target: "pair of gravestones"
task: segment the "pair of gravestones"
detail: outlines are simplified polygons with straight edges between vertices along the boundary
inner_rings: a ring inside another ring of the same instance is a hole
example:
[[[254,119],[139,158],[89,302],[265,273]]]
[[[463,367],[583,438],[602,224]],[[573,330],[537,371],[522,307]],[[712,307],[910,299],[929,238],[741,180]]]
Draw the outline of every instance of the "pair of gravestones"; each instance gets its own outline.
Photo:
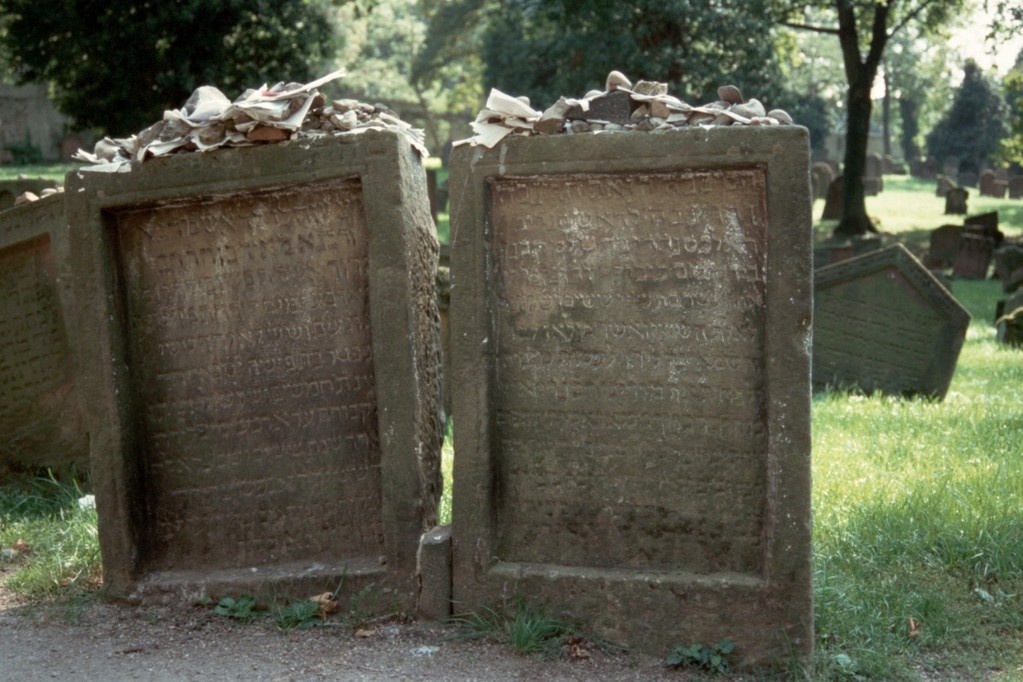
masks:
[[[452,596],[459,609],[473,609],[520,593],[549,602],[610,640],[661,652],[674,644],[732,638],[750,664],[812,648],[809,485],[810,213],[807,141],[804,129],[780,127],[511,139],[490,150],[459,148],[452,159],[452,376],[456,437]],[[47,270],[42,242],[19,238],[14,253],[32,250],[36,277],[53,282],[71,353],[45,395],[65,394],[76,380],[99,515],[105,581],[111,594],[146,598],[253,593],[300,594],[375,584],[383,608],[413,609],[425,599],[420,537],[436,520],[442,419],[434,276],[437,257],[423,170],[403,137],[372,131],[359,137],[161,158],[123,172],[79,171],[68,176],[66,205],[46,220],[55,266]]]

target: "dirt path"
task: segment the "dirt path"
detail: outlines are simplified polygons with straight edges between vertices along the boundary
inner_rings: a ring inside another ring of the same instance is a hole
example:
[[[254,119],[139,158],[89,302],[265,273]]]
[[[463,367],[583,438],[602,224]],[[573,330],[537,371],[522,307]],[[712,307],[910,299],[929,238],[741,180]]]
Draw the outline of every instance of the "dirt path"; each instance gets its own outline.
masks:
[[[371,635],[356,638],[350,629],[337,625],[284,634],[266,620],[241,625],[215,613],[207,606],[130,606],[107,603],[92,597],[75,603],[56,605],[27,604],[0,586],[0,680],[58,680],[62,682],[139,680],[162,682],[187,680],[260,682],[269,681],[344,680],[348,681],[421,680],[496,681],[514,680],[545,681],[593,680],[682,681],[689,678],[685,673],[665,668],[658,659],[607,653],[593,647],[575,658],[567,654],[553,660],[523,657],[504,645],[481,641],[452,640],[453,627],[427,623],[377,623],[367,628]]]

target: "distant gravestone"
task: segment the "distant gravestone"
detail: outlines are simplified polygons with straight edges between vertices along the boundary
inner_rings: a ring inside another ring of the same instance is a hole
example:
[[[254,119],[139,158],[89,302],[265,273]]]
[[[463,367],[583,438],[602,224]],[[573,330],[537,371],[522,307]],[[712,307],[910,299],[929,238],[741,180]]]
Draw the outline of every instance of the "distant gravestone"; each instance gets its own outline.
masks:
[[[815,271],[814,296],[813,383],[815,390],[854,387],[868,393],[879,391],[886,394],[943,398],[952,379],[970,318],[969,314],[901,243]]]
[[[131,166],[130,172],[78,171],[68,179],[72,272],[77,290],[92,293],[77,300],[87,424],[92,438],[92,460],[105,586],[110,594],[155,599],[178,595],[310,595],[337,588],[358,589],[373,583],[381,609],[414,608],[416,555],[420,534],[435,522],[439,491],[440,371],[434,286],[438,246],[430,217],[424,169],[402,134],[372,130],[363,135],[169,157]]]
[[[929,158],[921,163],[920,170],[920,178],[926,180],[930,180],[936,178],[939,173],[939,168],[937,162]]]
[[[997,198],[1005,198],[1006,193],[1009,183],[998,179],[994,171],[988,170],[982,173],[980,177],[979,186],[980,195]]]
[[[972,171],[959,172],[958,178],[958,182],[961,186],[974,188],[977,187],[979,178],[977,173]]]
[[[822,219],[827,220],[838,220],[842,218],[844,201],[844,183],[843,176],[839,174],[832,182],[828,189],[828,193],[822,215]]]
[[[928,251],[926,256],[925,263],[928,268],[946,268],[952,265],[958,252],[960,239],[966,228],[960,225],[944,225],[931,232]]]
[[[1004,244],[995,250],[993,254],[995,276],[1002,282],[1004,291],[1010,291],[1013,275],[1023,267],[1023,245],[1015,244]]]
[[[642,650],[662,652],[679,641],[715,641],[727,633],[748,665],[807,654],[811,647],[808,478],[810,215],[808,149],[806,129],[783,127],[692,130],[663,135],[555,136],[511,139],[492,150],[459,148],[453,158],[452,349],[459,391],[455,396],[454,601],[469,611],[519,594],[548,603],[559,615],[586,623],[600,637]]]
[[[879,194],[883,189],[883,177],[884,163],[882,157],[875,152],[867,155],[863,181],[865,193],[869,196],[873,196]]]
[[[944,175],[938,175],[936,186],[935,195],[940,198],[945,198],[950,190],[955,189],[955,184]]]
[[[964,220],[964,226],[967,232],[978,234],[993,239],[995,243],[995,248],[1000,247],[1005,237],[1004,233],[999,230],[999,215],[998,211],[991,211],[966,217]]]
[[[995,240],[986,236],[965,232],[959,242],[959,248],[953,264],[953,276],[958,279],[986,279],[995,246]]]
[[[943,161],[941,173],[949,178],[952,182],[961,184],[959,181],[959,169],[960,161],[957,156],[949,156]]]
[[[48,469],[62,477],[73,473],[83,480],[89,473],[88,439],[78,407],[68,326],[64,320],[72,305],[66,280],[67,250],[63,195],[57,195],[0,212],[0,483],[46,475]]]
[[[1008,181],[1008,197],[1011,199],[1019,199],[1023,198],[1023,176],[1019,175],[1015,175],[1010,177]]]
[[[813,164],[811,168],[811,175],[813,190],[814,188],[813,198],[817,198],[826,199],[830,187],[834,179],[834,174],[830,164],[821,162]]]
[[[965,215],[968,211],[967,204],[969,193],[967,190],[961,187],[956,187],[949,190],[946,195],[945,214],[958,215]]]

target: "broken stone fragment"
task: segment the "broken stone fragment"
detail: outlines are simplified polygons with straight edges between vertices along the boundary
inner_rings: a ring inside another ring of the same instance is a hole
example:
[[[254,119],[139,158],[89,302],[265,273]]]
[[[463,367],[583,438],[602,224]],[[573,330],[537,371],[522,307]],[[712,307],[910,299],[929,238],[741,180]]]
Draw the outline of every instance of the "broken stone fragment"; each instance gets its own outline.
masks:
[[[551,134],[560,132],[563,129],[567,114],[574,108],[565,97],[560,97],[557,102],[544,111],[540,118],[534,124],[534,130],[539,133],[544,134]]]
[[[569,128],[572,133],[583,133],[591,131],[591,124],[586,121],[576,120],[577,121],[572,121]]]
[[[668,104],[665,102],[657,100],[652,100],[648,105],[651,117],[666,118],[671,114]]]
[[[733,104],[728,110],[745,118],[763,117],[767,115],[763,104],[753,97],[748,102],[739,104]]]
[[[666,95],[668,92],[668,84],[652,81],[639,81],[632,89],[633,93],[644,95]]]
[[[616,90],[602,95],[589,100],[589,110],[584,112],[581,107],[573,107],[565,116],[570,120],[599,120],[623,125],[629,122],[633,109],[633,103],[628,91]]]
[[[625,75],[618,71],[613,71],[608,74],[605,85],[605,91],[610,92],[622,88],[627,89],[631,88],[632,84],[630,80]]]
[[[20,205],[33,202],[38,201],[39,197],[31,191],[27,191],[19,195],[15,200],[14,205]]]
[[[735,85],[723,85],[718,88],[717,93],[720,100],[728,103],[729,104],[742,104],[744,101],[740,91]]]
[[[767,113],[767,116],[776,120],[781,124],[789,125],[793,125],[793,120],[789,114],[785,110],[779,109],[773,109]]]
[[[289,133],[285,130],[268,126],[261,125],[257,125],[247,132],[246,136],[248,140],[256,142],[279,142],[289,139]]]

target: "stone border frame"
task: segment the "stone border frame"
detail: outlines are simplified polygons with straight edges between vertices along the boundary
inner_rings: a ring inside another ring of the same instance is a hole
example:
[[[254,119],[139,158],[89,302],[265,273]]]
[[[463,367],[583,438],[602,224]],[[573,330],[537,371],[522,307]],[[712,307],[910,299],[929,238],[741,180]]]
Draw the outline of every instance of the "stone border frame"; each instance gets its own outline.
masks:
[[[52,258],[54,277],[53,286],[57,299],[60,333],[63,337],[63,348],[59,351],[66,354],[67,374],[73,382],[76,373],[74,351],[75,343],[74,328],[71,321],[74,309],[74,291],[70,283],[70,272],[68,229],[65,213],[65,198],[63,192],[34,201],[2,210],[3,219],[0,223],[0,251],[27,246],[38,240],[45,240]],[[82,429],[80,435],[81,447],[67,454],[67,462],[52,462],[53,467],[61,475],[69,473],[65,466],[75,465],[77,477],[88,476],[89,460],[87,434],[81,424],[81,411],[74,419]],[[79,410],[77,390],[62,409],[72,408]]]
[[[687,637],[734,639],[746,663],[756,664],[810,655],[813,645],[810,478],[810,376],[812,277],[809,147],[806,129],[789,126],[772,128],[725,127],[668,132],[510,138],[493,149],[461,147],[451,161],[452,225],[452,341],[456,456],[453,508],[454,599],[456,613],[524,594],[560,606],[559,599],[574,599],[567,617],[586,614],[595,619],[584,624],[610,638],[623,634],[620,624],[633,620],[626,644],[664,656],[673,644],[689,644]],[[493,417],[488,408],[495,391],[495,285],[490,243],[493,237],[487,182],[489,177],[763,168],[767,187],[765,383],[766,425],[768,430],[764,575],[696,575],[673,571],[592,569],[502,562],[494,556],[495,536]],[[685,594],[691,609],[671,610],[678,594]],[[667,620],[679,626],[669,632],[659,627]]]
[[[100,166],[68,174],[68,215],[74,227],[71,242],[74,282],[80,294],[75,321],[81,340],[79,348],[85,418],[92,435],[91,459],[99,522],[105,589],[114,598],[146,596],[145,518],[141,467],[136,460],[142,444],[136,428],[140,407],[133,405],[125,314],[116,254],[116,234],[105,215],[115,210],[177,202],[186,197],[220,197],[357,177],[361,180],[369,256],[368,281],[373,360],[376,379],[385,555],[343,560],[297,576],[271,566],[259,579],[231,570],[171,579],[153,592],[237,594],[241,592],[299,594],[344,580],[346,591],[369,583],[395,594],[386,607],[412,608],[416,594],[416,554],[421,533],[434,521],[439,494],[439,453],[443,424],[430,422],[428,401],[439,398],[439,346],[432,336],[425,349],[416,345],[409,324],[424,314],[423,284],[410,274],[416,252],[426,248],[436,262],[438,246],[428,203],[423,165],[403,135],[389,131],[372,131],[361,135],[187,154],[153,159],[127,167]],[[436,429],[436,451],[422,444],[422,434]],[[433,274],[428,273],[430,302],[433,294]]]
[[[862,277],[893,266],[913,285],[919,294],[946,317],[947,322],[936,341],[933,356],[946,353],[957,359],[964,343],[971,317],[969,313],[940,281],[900,242],[886,247],[815,270],[814,276],[814,292],[847,280],[852,273]],[[947,368],[932,366],[930,371],[925,377],[921,377],[931,390],[922,394],[940,400],[944,398],[950,386],[958,361],[949,364]],[[828,382],[814,383],[814,391],[826,389]]]

